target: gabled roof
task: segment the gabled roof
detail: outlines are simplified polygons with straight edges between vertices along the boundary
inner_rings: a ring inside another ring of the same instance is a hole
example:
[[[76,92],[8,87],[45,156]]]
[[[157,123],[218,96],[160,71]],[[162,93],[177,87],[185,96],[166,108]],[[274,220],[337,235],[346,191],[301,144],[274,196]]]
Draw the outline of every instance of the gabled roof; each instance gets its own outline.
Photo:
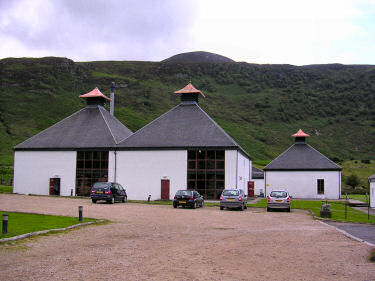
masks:
[[[131,135],[132,132],[100,105],[91,105],[86,107],[66,118],[16,146],[14,150],[50,150],[54,149],[69,150],[84,148],[104,148],[113,147],[121,140]]]
[[[252,167],[252,178],[255,179],[264,179],[264,172],[261,170],[253,166]]]
[[[341,167],[332,161],[309,145],[305,143],[295,143],[284,152],[275,159],[264,168],[265,171],[272,170],[335,170],[341,170]]]
[[[149,149],[162,148],[174,148],[213,147],[221,147],[239,149],[248,157],[247,153],[204,111],[203,111],[196,102],[190,103],[182,103],[164,114],[139,130],[125,140],[118,144],[117,148],[145,148]]]

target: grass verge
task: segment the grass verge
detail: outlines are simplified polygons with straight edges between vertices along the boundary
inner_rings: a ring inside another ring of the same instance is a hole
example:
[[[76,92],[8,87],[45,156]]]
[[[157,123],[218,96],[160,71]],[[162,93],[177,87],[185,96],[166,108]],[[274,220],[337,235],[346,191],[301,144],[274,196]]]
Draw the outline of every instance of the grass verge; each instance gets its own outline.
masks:
[[[26,213],[8,212],[0,211],[1,218],[4,213],[7,213],[9,218],[8,225],[8,234],[0,234],[0,239],[7,238],[33,232],[45,230],[63,228],[80,223],[77,217],[55,216],[50,215],[32,214]],[[88,222],[95,221],[95,219],[89,218],[83,218],[83,222]]]
[[[361,201],[365,203],[367,203],[367,196],[365,195],[361,195],[352,194],[348,195],[349,199],[353,199]],[[342,199],[345,199],[345,195],[342,195]]]
[[[11,186],[0,185],[0,193],[12,193],[13,191],[13,187]]]
[[[347,206],[347,217],[345,220],[345,207],[344,202],[336,201],[327,201],[331,206],[332,220],[362,223],[375,223],[375,216],[370,215],[370,219],[368,221],[367,213],[363,212]],[[291,209],[299,209],[310,210],[315,216],[320,217],[321,201],[309,200],[292,200],[291,205]],[[263,199],[254,204],[249,204],[249,207],[258,207],[265,208],[267,207],[267,203],[266,199]]]

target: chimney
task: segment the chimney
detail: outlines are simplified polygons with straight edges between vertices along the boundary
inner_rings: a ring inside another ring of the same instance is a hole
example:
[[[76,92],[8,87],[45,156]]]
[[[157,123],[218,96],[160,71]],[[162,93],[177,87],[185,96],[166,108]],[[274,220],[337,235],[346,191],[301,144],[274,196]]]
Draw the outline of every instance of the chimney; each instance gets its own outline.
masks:
[[[114,94],[115,82],[112,82],[111,85],[111,89],[110,96],[111,100],[110,105],[110,113],[113,117],[114,115]]]
[[[182,89],[174,92],[176,94],[181,96],[181,102],[184,103],[191,103],[193,102],[198,103],[199,101],[199,96],[205,97],[205,95],[199,90],[197,90],[189,81],[189,84]]]

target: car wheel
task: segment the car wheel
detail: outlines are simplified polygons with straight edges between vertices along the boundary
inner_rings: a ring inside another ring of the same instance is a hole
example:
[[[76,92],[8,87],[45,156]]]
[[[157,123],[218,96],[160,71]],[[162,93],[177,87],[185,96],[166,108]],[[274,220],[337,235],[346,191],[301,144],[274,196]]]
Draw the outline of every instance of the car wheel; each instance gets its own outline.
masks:
[[[287,212],[290,212],[290,208],[289,209],[288,207]]]
[[[204,207],[204,201],[202,201],[200,207]]]
[[[122,203],[125,203],[127,201],[127,197],[125,195],[123,199],[122,198]]]
[[[242,204],[240,208],[241,211],[245,210],[244,209],[244,204]]]
[[[267,208],[267,212],[270,212],[270,208],[268,206]]]
[[[245,209],[248,209],[248,206],[246,202],[245,207]]]
[[[175,203],[173,203],[173,208],[177,208],[179,206]]]
[[[193,209],[196,209],[197,208],[197,204],[198,203],[194,202],[193,207]]]
[[[92,203],[94,203],[94,205],[97,201],[98,200],[92,199]]]
[[[115,199],[116,198],[112,197],[110,203],[113,204],[115,203]]]
[[[220,210],[223,210],[225,208],[221,206],[220,205]]]

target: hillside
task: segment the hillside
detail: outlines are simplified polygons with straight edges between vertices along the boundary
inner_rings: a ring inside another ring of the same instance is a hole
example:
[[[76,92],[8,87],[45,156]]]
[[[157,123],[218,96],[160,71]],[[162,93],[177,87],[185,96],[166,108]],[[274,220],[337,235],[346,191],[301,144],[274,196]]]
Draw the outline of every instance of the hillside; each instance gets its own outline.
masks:
[[[224,56],[208,52],[201,51],[197,51],[195,52],[191,52],[178,54],[164,60],[161,62],[168,63],[227,63],[234,62],[233,60]]]
[[[328,156],[336,159],[375,159],[375,66],[317,65],[299,67],[287,65],[260,65],[244,63],[170,63],[117,61],[113,62],[84,62],[76,63],[68,59],[51,57],[38,59],[29,58],[0,60],[0,164],[11,165],[13,160],[12,147],[83,107],[85,103],[77,97],[97,87],[108,96],[111,80],[117,83],[116,93],[115,116],[133,131],[138,129],[180,102],[173,94],[174,90],[182,88],[191,80],[193,84],[204,92],[207,98],[201,100],[200,105],[259,163],[268,162],[291,145],[293,141],[291,135],[301,128],[312,136],[308,142]]]

